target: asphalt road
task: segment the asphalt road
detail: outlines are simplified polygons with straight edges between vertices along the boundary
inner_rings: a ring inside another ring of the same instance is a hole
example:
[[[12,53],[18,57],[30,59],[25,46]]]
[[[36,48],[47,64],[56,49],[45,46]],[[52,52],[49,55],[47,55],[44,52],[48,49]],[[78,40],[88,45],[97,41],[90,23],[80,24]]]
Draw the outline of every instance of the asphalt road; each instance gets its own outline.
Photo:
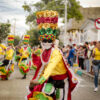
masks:
[[[19,71],[17,67],[15,71],[11,76],[10,79],[6,81],[0,81],[0,100],[25,100],[25,97],[28,93],[27,89],[30,81],[32,78],[34,71],[30,71],[27,76],[27,79],[23,80],[22,78],[21,80],[22,76]],[[94,87],[93,83],[78,76],[79,83],[74,91],[73,90],[72,96],[72,100],[100,100],[100,88],[99,86],[99,91],[95,93],[94,90],[93,92]]]

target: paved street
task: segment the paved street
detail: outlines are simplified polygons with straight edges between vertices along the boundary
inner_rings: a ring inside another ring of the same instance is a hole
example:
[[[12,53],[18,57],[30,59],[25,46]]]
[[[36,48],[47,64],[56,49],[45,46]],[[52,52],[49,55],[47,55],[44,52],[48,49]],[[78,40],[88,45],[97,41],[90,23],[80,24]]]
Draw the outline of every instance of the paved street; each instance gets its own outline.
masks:
[[[12,74],[10,79],[7,81],[0,81],[0,100],[25,100],[25,96],[26,96],[28,92],[27,93],[27,88],[32,77],[32,74],[35,72],[31,71],[30,71],[28,75],[26,80],[23,80],[21,79],[22,75],[20,74],[18,69],[16,69],[16,71]],[[97,93],[93,92],[94,87],[92,82],[90,82],[87,80],[85,80],[80,77],[78,77],[79,81],[79,83],[77,87],[73,92],[72,100],[100,100],[100,88],[99,86],[99,91]]]
[[[94,88],[94,84],[93,83],[88,81],[88,80],[83,79],[80,77],[78,77],[79,81],[79,83],[76,89],[75,90],[74,92],[73,90],[72,99],[73,100],[100,100],[100,85],[99,87],[99,91],[98,92],[94,92],[93,90]]]

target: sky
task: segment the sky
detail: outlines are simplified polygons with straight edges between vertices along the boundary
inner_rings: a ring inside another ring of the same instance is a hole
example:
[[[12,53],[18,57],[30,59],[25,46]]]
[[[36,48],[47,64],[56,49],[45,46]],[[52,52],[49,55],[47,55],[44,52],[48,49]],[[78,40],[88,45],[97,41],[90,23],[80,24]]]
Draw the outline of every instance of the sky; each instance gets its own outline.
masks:
[[[16,26],[16,30],[15,31],[16,31],[16,35],[20,35],[20,37],[23,33],[24,35],[26,31],[27,30],[29,29],[28,25],[25,24],[25,21],[27,14],[23,9],[22,6],[24,3],[25,2],[30,3],[34,3],[37,1],[35,0],[0,0],[0,22],[7,22],[8,18],[12,26],[11,27],[11,32],[13,35],[14,31],[14,25]],[[16,20],[16,24],[15,25],[15,20]]]
[[[15,24],[16,26],[16,34],[21,36],[21,35],[25,34],[26,30],[30,29],[29,28],[28,25],[25,24],[25,19],[27,15],[27,13],[23,10],[22,6],[24,3],[25,2],[30,3],[34,3],[39,1],[41,0],[0,0],[0,22],[6,22],[7,20],[8,19],[9,19],[11,24],[12,24],[11,31],[13,34],[14,30],[13,32],[14,28],[13,28]],[[80,5],[84,7],[100,7],[100,0],[78,0],[76,1],[80,1]],[[15,18],[16,20],[16,25],[15,22]]]
[[[100,0],[78,0],[76,1],[80,1],[81,6],[86,7],[100,7]]]

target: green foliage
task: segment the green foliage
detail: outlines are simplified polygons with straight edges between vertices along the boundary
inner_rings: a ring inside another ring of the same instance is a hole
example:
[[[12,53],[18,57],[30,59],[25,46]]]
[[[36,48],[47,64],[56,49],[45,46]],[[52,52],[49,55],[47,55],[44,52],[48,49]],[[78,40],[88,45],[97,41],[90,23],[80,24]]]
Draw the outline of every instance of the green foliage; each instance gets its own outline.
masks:
[[[28,25],[29,23],[31,27],[32,27],[34,26],[31,26],[32,25],[36,25],[36,13],[37,11],[48,10],[54,10],[58,11],[59,15],[60,18],[64,18],[65,14],[65,0],[42,0],[34,4],[31,4],[27,5],[26,2],[23,6],[24,10],[28,12],[28,15],[26,19],[26,22]],[[78,2],[75,0],[69,0],[69,2],[67,6],[67,17],[68,19],[73,18],[74,18],[78,21],[82,19],[83,17],[79,9],[80,7],[79,2]],[[28,35],[29,33],[31,37],[30,38],[30,42],[31,46],[37,45],[39,44],[38,37],[39,37],[38,30],[33,28],[32,28],[31,29],[27,31]],[[60,33],[60,31],[58,28],[57,35],[57,40]],[[61,42],[60,45],[63,45]]]
[[[33,4],[33,7],[35,7],[36,11],[40,11],[44,9],[45,8],[45,4],[40,2],[35,3],[37,4]]]
[[[63,42],[60,41],[59,44],[60,47],[63,47],[64,46]]]
[[[10,33],[10,28],[11,24],[7,23],[0,23],[0,42],[5,39],[7,39],[5,38],[9,35],[7,34]]]
[[[36,29],[31,29],[27,31],[27,35],[28,33],[30,35],[30,39],[29,44],[32,46],[38,45],[39,43],[38,39],[39,37],[38,30]]]
[[[41,0],[44,4],[48,4],[50,2],[54,0]]]
[[[68,8],[68,19],[73,18],[75,18],[77,21],[82,20],[83,17],[79,9],[80,7],[79,2],[76,2],[76,0],[70,0],[70,2],[71,8],[68,4],[67,10]]]
[[[23,6],[24,10],[29,12],[29,14],[26,19],[26,23],[34,23],[34,22],[36,19],[35,14],[37,11],[48,10],[54,10],[58,11],[60,17],[64,18],[65,8],[65,0],[41,0],[41,1],[34,4],[29,5],[25,4]],[[69,2],[67,6],[67,13],[68,11],[67,16],[68,19],[73,18],[75,18],[77,21],[82,20],[83,17],[79,9],[80,7],[79,2],[78,2],[75,0],[69,0]],[[31,9],[34,8],[34,10]],[[36,25],[36,22],[35,23]]]
[[[26,19],[26,24],[31,23],[32,22],[35,26],[36,24],[36,20],[33,19],[36,19],[35,13],[31,13],[33,14],[29,14]]]
[[[20,37],[19,36],[15,36],[14,42],[14,46],[17,46],[18,45],[20,41]]]
[[[24,4],[22,7],[25,11],[30,12],[31,11],[31,7],[25,3]]]
[[[60,31],[59,27],[57,30],[56,37],[58,39],[59,39]]]

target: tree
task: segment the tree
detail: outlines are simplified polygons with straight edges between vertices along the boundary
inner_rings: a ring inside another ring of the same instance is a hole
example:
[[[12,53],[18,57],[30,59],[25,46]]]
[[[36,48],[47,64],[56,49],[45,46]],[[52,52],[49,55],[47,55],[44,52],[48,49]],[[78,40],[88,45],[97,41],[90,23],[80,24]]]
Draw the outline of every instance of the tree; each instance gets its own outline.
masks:
[[[37,29],[33,29],[33,28],[29,30],[28,29],[27,34],[31,35],[30,36],[29,44],[32,46],[38,45],[39,43],[38,39],[39,37],[38,30]]]
[[[7,39],[5,38],[9,35],[7,34],[10,33],[10,28],[11,24],[7,23],[0,23],[0,42],[1,44],[2,40]]]
[[[59,46],[62,47],[64,46],[64,43],[61,41],[59,41]]]
[[[64,9],[65,11],[64,7],[65,9],[64,1],[66,0],[41,0],[41,1],[34,4],[28,5],[25,3],[23,6],[24,10],[28,12],[29,12],[29,14],[26,19],[26,23],[32,23],[36,24],[35,19],[36,21],[36,16],[35,15],[37,11],[46,10],[54,10],[58,11],[58,12],[60,16],[60,17],[64,18],[64,11],[65,13]],[[75,0],[69,0],[68,7],[67,5],[68,12],[67,17],[68,19],[73,18],[74,18],[78,21],[82,19],[83,18],[81,13],[79,9],[80,7],[79,2],[78,2]]]
[[[30,43],[32,46],[37,45],[39,44],[38,40],[39,34],[38,36],[38,32],[37,30],[32,28],[33,26],[31,25],[36,25],[36,13],[37,11],[48,10],[54,10],[58,11],[59,15],[59,17],[64,19],[65,6],[64,4],[65,0],[41,0],[41,1],[34,4],[29,4],[29,5],[25,3],[22,7],[23,7],[24,10],[28,12],[28,15],[26,19],[26,23],[30,25],[31,28],[29,29],[27,33],[29,33],[31,35],[30,42]],[[67,17],[68,19],[73,18],[74,18],[78,21],[82,19],[82,14],[81,14],[79,9],[80,7],[79,2],[78,2],[75,0],[69,0],[69,2],[67,6],[68,12]],[[57,37],[58,38],[59,33],[60,35],[60,31],[58,28]]]
[[[18,45],[20,41],[20,37],[19,36],[15,36],[14,42],[14,46],[17,46]]]
[[[22,7],[25,9],[23,10],[30,12],[31,11],[31,7],[30,9],[29,5],[26,4],[26,1]]]

